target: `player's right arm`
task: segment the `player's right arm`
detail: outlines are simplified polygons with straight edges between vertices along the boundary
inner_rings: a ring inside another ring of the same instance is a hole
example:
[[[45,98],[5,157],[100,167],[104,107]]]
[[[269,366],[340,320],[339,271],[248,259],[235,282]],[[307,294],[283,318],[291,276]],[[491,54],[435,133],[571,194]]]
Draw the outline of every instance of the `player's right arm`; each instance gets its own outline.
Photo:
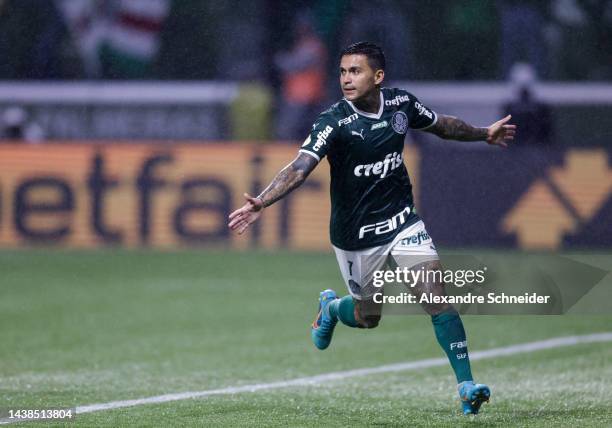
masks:
[[[302,184],[328,151],[332,140],[337,137],[338,130],[333,119],[323,113],[313,127],[310,135],[304,142],[297,157],[293,161],[280,171],[272,181],[259,196],[253,197],[245,193],[246,204],[230,214],[228,227],[241,234],[254,222],[260,217],[264,209],[287,195]]]
[[[229,215],[229,229],[236,230],[241,234],[260,217],[263,212],[264,208],[269,206],[288,195],[294,189],[300,186],[320,161],[305,153],[299,153],[297,157],[288,165],[282,169],[260,195],[255,198],[246,193],[243,195],[248,202]]]
[[[318,160],[306,153],[300,152],[294,160],[279,172],[273,180],[259,196],[253,197],[245,193],[244,196],[248,202],[245,205],[230,214],[229,219],[229,227],[241,234],[254,222],[260,217],[265,207],[269,206],[281,199],[303,183],[307,177],[318,164]]]

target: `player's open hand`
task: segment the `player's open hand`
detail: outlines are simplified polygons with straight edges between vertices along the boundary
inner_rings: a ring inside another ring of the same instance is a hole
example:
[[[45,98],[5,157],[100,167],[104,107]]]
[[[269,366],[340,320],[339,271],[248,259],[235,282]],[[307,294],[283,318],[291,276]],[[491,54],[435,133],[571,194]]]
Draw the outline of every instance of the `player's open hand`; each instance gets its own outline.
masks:
[[[229,223],[228,225],[231,230],[235,231],[237,230],[238,234],[242,234],[248,227],[260,217],[263,211],[264,207],[262,200],[258,198],[255,198],[246,193],[243,195],[248,202],[240,208],[236,210],[229,215]]]
[[[511,115],[509,115],[494,123],[488,127],[487,137],[486,142],[491,145],[497,145],[503,147],[507,147],[507,141],[513,140],[516,132],[516,125],[508,124],[511,118]]]

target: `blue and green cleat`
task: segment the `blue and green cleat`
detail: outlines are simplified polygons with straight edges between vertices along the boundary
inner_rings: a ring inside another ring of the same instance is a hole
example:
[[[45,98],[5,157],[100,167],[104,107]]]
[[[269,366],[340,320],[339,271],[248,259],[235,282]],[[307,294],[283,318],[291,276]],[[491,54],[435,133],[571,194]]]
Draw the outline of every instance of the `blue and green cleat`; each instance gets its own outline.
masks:
[[[477,415],[482,403],[489,401],[491,393],[489,386],[482,384],[476,384],[472,381],[465,381],[458,385],[458,389],[462,404],[463,415]]]
[[[321,292],[319,298],[319,306],[318,313],[311,327],[311,337],[314,344],[318,349],[323,350],[328,347],[332,339],[333,331],[337,323],[337,318],[331,316],[329,310],[329,304],[338,298],[336,294],[332,289],[328,289]]]

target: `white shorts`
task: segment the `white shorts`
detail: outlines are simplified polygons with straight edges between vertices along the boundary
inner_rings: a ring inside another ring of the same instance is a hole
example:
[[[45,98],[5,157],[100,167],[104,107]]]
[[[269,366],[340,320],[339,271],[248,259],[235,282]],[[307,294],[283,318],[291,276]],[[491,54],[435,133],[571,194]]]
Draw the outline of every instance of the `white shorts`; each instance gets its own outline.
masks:
[[[423,221],[419,221],[400,232],[393,241],[381,246],[352,251],[346,251],[334,246],[334,248],[343,279],[351,295],[357,300],[367,300],[380,290],[372,285],[372,278],[376,270],[384,269],[391,256],[398,266],[409,268],[421,263],[439,259],[438,255],[432,240],[426,230]]]

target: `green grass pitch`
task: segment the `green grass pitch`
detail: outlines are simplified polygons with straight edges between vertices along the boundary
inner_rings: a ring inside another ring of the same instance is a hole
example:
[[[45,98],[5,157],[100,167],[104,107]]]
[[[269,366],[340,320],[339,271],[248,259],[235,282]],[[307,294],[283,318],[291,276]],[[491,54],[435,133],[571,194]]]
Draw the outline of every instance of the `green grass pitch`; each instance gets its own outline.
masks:
[[[339,325],[330,349],[317,352],[309,340],[309,325],[315,314],[318,291],[330,287],[345,293],[333,254],[202,251],[171,252],[108,250],[78,252],[42,250],[0,251],[0,408],[63,408],[174,393],[278,381],[330,372],[442,357],[427,316],[388,316],[375,331],[353,330]],[[461,417],[450,366],[352,378],[323,384],[226,395],[80,414],[68,426],[429,426],[612,426],[612,343],[596,343],[476,361],[472,367],[477,380],[490,384],[494,395],[477,418]],[[470,316],[464,318],[471,351],[563,336],[612,331],[612,315],[567,315],[563,316]],[[599,266],[612,270],[610,255],[600,255]],[[502,253],[498,255],[511,261],[512,253]]]

